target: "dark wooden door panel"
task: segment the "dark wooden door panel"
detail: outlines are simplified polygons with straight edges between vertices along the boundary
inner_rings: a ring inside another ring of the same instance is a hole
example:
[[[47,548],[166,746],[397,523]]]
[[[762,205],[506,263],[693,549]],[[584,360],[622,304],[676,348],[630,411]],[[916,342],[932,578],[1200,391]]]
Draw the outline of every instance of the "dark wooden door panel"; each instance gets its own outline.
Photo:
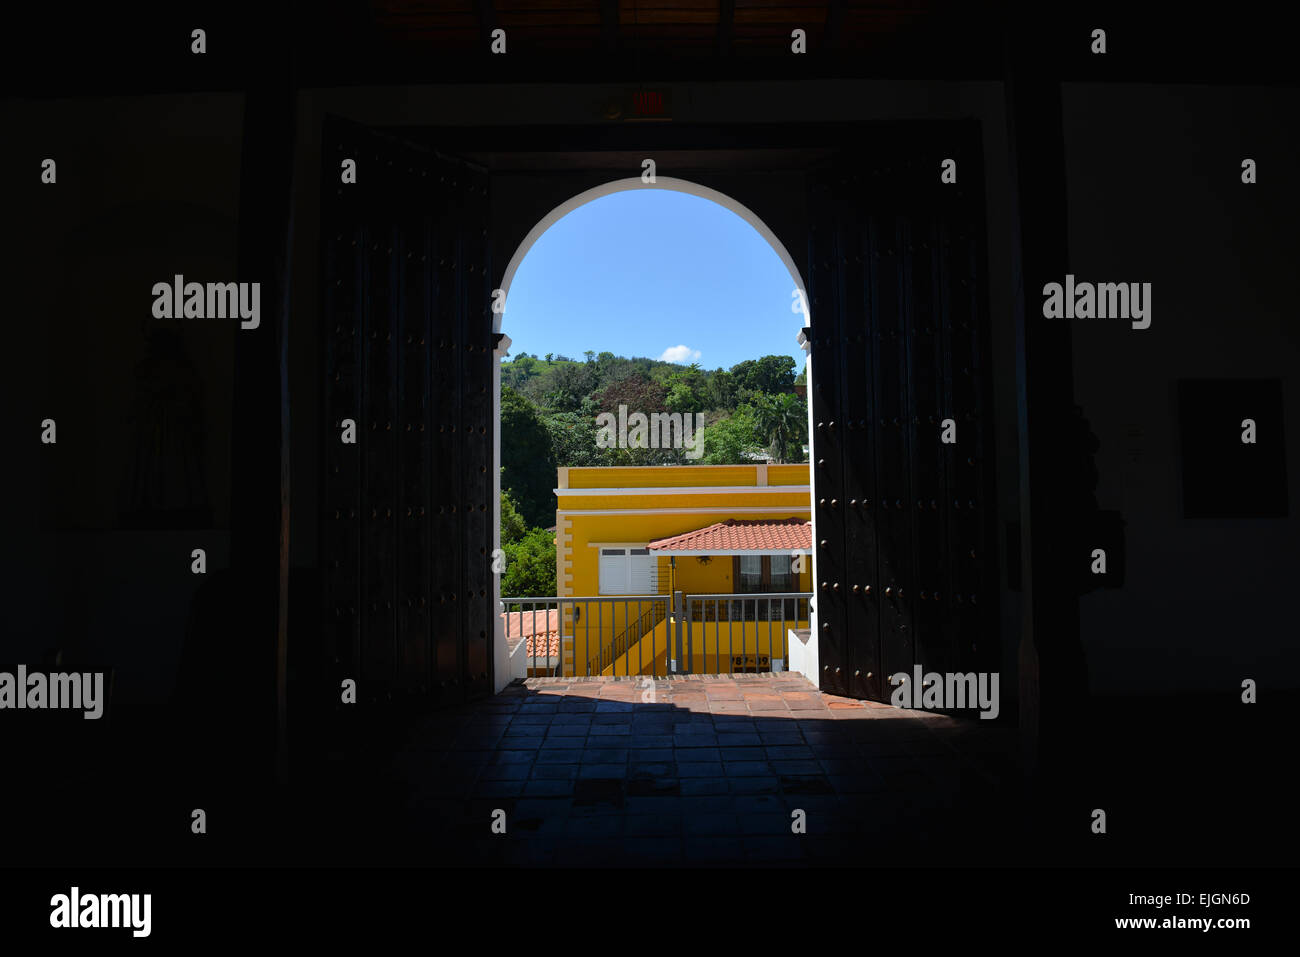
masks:
[[[818,177],[811,183],[809,197],[813,223],[809,238],[809,271],[813,366],[811,467],[815,470],[815,510],[819,532],[814,548],[818,574],[815,589],[819,623],[819,655],[822,667],[821,687],[834,693],[847,694],[849,627],[844,577],[846,551],[857,546],[832,504],[843,497],[845,450],[836,427],[840,424],[845,375],[843,351],[835,347],[841,336],[839,323],[846,293],[842,273],[835,265],[841,249],[840,225],[835,208],[834,184],[829,174]]]
[[[410,700],[443,705],[487,694],[492,689],[490,562],[492,410],[487,215],[487,172],[459,159],[330,117],[324,130],[322,239],[325,276],[322,334],[325,421],[321,543],[329,646],[340,679],[356,677],[362,701]],[[342,444],[339,430],[344,419],[355,419],[357,443]],[[340,183],[342,160],[356,160],[356,184]]]
[[[921,664],[925,671],[964,671],[996,660],[997,642],[990,613],[996,588],[991,551],[992,500],[987,318],[983,305],[982,209],[964,191],[940,181],[941,159],[954,156],[968,177],[979,175],[978,137],[970,129],[955,130],[952,141],[874,162],[868,170],[857,156],[840,158],[810,173],[810,284],[813,367],[814,468],[817,476],[817,567],[823,688],[860,697],[887,701],[893,689],[887,678]],[[940,441],[946,419],[955,420],[957,443]]]

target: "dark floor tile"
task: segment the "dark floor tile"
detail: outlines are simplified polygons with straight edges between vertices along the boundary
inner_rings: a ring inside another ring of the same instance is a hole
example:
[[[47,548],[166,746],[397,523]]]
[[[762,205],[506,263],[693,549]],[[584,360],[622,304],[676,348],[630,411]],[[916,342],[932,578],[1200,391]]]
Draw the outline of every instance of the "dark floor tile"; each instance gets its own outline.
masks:
[[[771,777],[773,773],[773,768],[768,762],[760,760],[758,761],[729,761],[724,763],[725,771],[729,777]]]
[[[684,813],[682,817],[684,833],[689,837],[705,836],[714,837],[725,837],[734,836],[740,833],[738,818],[734,813],[720,812],[709,812],[707,813]]]
[[[572,796],[574,788],[573,779],[548,780],[535,777],[525,783],[523,795],[529,797],[567,797]]]
[[[583,751],[581,763],[586,764],[616,764],[623,765],[627,763],[629,752],[626,748],[617,748],[595,747],[590,745]]]
[[[729,779],[732,794],[777,794],[780,790],[780,781],[774,776],[769,777],[737,777]]]
[[[690,777],[722,777],[724,772],[723,766],[720,761],[706,762],[682,762],[679,750],[677,768],[678,776],[684,779]]]
[[[584,753],[583,749],[569,748],[567,749],[543,749],[537,752],[536,759],[536,764],[576,764],[581,762]]]
[[[571,781],[577,779],[580,766],[576,763],[550,764],[539,762],[532,766],[531,780],[566,780]]]
[[[725,777],[684,777],[680,779],[680,793],[685,796],[704,795],[724,795],[730,793],[730,783]]]
[[[625,818],[624,834],[631,837],[662,836],[679,836],[684,832],[681,817],[677,814],[649,814],[647,815],[629,815]]]
[[[694,865],[711,866],[734,866],[744,861],[744,849],[740,837],[689,836],[682,840],[682,848],[684,859]]]
[[[600,764],[583,764],[579,771],[579,779],[623,779],[626,775],[628,769],[626,764],[616,764],[602,763]]]

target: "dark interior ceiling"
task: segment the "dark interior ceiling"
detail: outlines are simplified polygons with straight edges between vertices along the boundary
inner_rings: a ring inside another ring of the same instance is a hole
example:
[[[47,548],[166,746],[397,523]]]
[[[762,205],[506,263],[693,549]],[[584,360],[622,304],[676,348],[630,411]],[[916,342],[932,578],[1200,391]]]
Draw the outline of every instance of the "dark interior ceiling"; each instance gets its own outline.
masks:
[[[676,55],[788,55],[792,29],[805,29],[811,47],[840,45],[864,51],[890,44],[905,36],[934,35],[936,26],[965,11],[965,19],[990,4],[947,0],[747,0],[371,0],[370,9],[379,30],[404,45],[424,49],[454,50],[476,42],[486,28],[503,27],[522,52],[541,50],[592,50],[603,46],[625,50],[663,50],[669,46]]]
[[[1010,47],[1031,51],[1050,73],[1066,80],[1296,84],[1297,61],[1284,5],[1242,0],[1211,20],[1190,9],[1099,0],[1074,4],[1004,0],[253,0],[194,0],[184,3],[143,0],[126,9],[116,6],[78,8],[75,17],[56,4],[16,4],[0,34],[0,63],[6,91],[32,97],[244,89],[283,82],[302,87],[468,83],[617,83],[630,85],[723,80],[783,82],[805,79],[1002,80]],[[195,26],[207,30],[209,48],[203,57],[192,56],[188,41]],[[1098,57],[1089,50],[1091,31],[1099,26],[1108,30],[1109,51]],[[497,27],[506,31],[507,55],[490,53],[490,34]],[[791,54],[791,30],[806,31],[807,54]]]
[[[828,150],[791,150],[723,151],[719,150],[655,151],[656,162],[676,175],[699,170],[720,169],[772,172],[783,170],[802,171],[833,154]],[[646,152],[605,151],[601,152],[527,152],[485,153],[461,150],[460,155],[489,169],[500,172],[523,171],[532,174],[551,172],[570,172],[575,169],[638,171]]]
[[[726,60],[732,71],[751,77],[783,78],[788,67],[804,74],[809,62],[792,54],[792,30],[803,29],[809,54],[821,55],[818,70],[831,66],[827,58],[834,57],[838,68],[872,63],[899,65],[911,59],[971,66],[992,49],[996,65],[998,45],[970,44],[972,36],[996,34],[1003,18],[989,0],[516,0],[369,0],[370,32],[375,43],[393,58],[442,56],[458,61],[487,54],[493,29],[506,30],[508,57],[546,73],[563,67],[560,56],[602,63],[602,72],[621,71],[625,77],[649,80],[678,75],[684,65],[697,77],[704,66]],[[512,62],[498,57],[498,65],[505,69]]]

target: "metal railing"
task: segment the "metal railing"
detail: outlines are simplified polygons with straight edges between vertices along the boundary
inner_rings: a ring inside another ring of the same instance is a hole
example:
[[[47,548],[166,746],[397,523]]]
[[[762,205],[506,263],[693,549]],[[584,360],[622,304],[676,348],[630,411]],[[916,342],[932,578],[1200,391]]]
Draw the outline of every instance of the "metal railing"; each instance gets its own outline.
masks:
[[[692,672],[721,673],[769,671],[788,660],[788,629],[808,623],[812,592],[693,594],[678,592],[668,595],[565,597],[502,597],[501,606],[508,629],[525,642],[533,638],[531,655],[525,647],[529,675],[601,676],[608,668],[616,674],[665,676]],[[549,631],[553,614],[556,634],[555,655],[551,654]],[[566,649],[573,668],[565,670]],[[659,628],[668,618],[668,628]]]
[[[650,609],[639,615],[637,619],[608,646],[603,646],[601,651],[588,661],[588,674],[603,674],[605,668],[610,667],[620,658],[627,653],[630,646],[646,634],[654,630],[668,616],[671,605],[670,600],[666,597],[661,601],[652,601]]]
[[[584,670],[578,676],[600,675],[618,656],[611,654],[619,633],[626,633],[658,606],[664,609],[660,621],[667,615],[673,599],[668,595],[626,595],[620,596],[559,597],[555,596],[533,598],[503,597],[500,604],[508,622],[520,621],[519,632],[526,623],[535,631],[538,619],[548,625],[548,614],[555,612],[558,635],[557,655],[549,655],[549,640],[546,654],[538,654],[542,642],[535,638],[527,668],[532,675],[564,675],[565,646],[569,649],[569,658],[576,666],[580,661]],[[642,642],[625,640],[625,646],[634,648],[636,655],[628,665],[636,665],[638,675],[646,665],[653,665],[656,653],[665,647],[652,639],[650,648],[642,649]]]
[[[811,591],[744,594],[699,594],[683,596],[684,612],[678,621],[689,631],[684,644],[679,637],[680,658],[684,655],[684,669],[686,673],[696,672],[696,651],[702,656],[701,670],[710,673],[760,672],[773,670],[779,661],[783,667],[788,660],[788,629],[809,621]],[[753,623],[753,651],[749,649],[747,623]],[[739,648],[735,640],[737,623],[741,626]],[[774,634],[772,625],[779,622],[781,628]],[[696,625],[701,639],[696,641]],[[762,631],[767,633],[764,643]]]

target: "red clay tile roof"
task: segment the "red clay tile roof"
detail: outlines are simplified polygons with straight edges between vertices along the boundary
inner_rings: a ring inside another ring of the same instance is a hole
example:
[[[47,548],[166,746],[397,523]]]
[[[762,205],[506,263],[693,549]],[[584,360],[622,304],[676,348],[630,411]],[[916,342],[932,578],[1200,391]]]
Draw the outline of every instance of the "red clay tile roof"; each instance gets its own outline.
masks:
[[[731,520],[649,543],[647,548],[657,551],[695,551],[702,550],[731,552],[812,550],[811,522],[800,518],[791,518],[781,521]]]
[[[521,612],[508,612],[502,613],[508,645],[513,650],[521,639],[526,641],[525,655],[531,660],[535,652],[539,659],[546,657],[558,657],[560,653],[559,620],[559,610],[554,608],[545,610],[539,608],[535,614],[531,609],[526,609]]]

